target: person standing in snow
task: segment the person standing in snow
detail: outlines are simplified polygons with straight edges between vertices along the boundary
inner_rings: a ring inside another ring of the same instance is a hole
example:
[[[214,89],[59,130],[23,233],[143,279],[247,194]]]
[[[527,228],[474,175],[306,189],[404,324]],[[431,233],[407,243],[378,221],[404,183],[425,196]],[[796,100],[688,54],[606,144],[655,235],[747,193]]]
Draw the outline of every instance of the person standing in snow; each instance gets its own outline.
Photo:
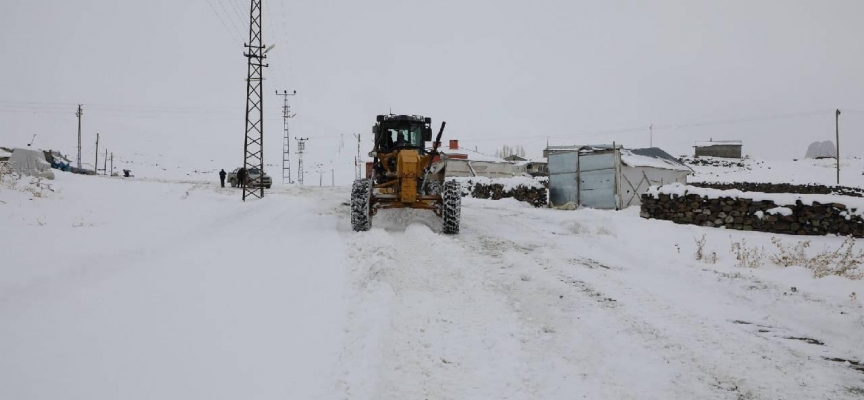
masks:
[[[246,177],[246,171],[245,167],[238,169],[237,176],[237,185],[241,187],[245,187]]]
[[[225,186],[225,179],[227,174],[226,173],[223,168],[219,173],[221,187],[224,188]]]

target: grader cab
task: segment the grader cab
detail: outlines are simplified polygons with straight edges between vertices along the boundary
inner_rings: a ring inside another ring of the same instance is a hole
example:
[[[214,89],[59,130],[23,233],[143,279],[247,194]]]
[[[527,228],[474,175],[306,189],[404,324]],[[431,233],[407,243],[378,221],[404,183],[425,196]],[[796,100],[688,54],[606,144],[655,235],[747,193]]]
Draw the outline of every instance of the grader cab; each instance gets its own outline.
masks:
[[[427,151],[425,144],[432,140],[431,119],[420,116],[398,115],[377,115],[377,123],[373,126],[374,144],[369,156],[373,158],[371,178],[357,180],[353,183],[351,203],[352,213],[352,226],[355,231],[366,231],[370,229],[373,216],[381,209],[414,208],[433,211],[442,221],[442,231],[446,234],[458,234],[461,209],[461,190],[458,182],[444,182],[444,169],[433,171],[432,162],[439,153],[440,139],[446,123],[442,122],[441,127],[431,149]]]

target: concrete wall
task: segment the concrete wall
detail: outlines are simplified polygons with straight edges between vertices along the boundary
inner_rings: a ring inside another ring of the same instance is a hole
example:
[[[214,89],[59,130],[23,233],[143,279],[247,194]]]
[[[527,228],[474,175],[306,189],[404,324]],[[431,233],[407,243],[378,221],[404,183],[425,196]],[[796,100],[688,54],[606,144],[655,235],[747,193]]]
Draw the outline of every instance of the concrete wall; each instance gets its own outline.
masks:
[[[700,147],[695,147],[695,156],[730,158],[742,158],[742,145],[712,145],[714,146]]]

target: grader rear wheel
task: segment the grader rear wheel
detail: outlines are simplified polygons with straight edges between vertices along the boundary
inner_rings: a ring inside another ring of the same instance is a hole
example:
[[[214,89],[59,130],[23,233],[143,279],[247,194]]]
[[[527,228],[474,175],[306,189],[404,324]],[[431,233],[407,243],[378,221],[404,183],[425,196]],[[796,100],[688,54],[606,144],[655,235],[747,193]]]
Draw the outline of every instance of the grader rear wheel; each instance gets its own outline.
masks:
[[[442,190],[440,181],[434,180],[429,180],[425,182],[423,189],[426,195],[440,195]]]

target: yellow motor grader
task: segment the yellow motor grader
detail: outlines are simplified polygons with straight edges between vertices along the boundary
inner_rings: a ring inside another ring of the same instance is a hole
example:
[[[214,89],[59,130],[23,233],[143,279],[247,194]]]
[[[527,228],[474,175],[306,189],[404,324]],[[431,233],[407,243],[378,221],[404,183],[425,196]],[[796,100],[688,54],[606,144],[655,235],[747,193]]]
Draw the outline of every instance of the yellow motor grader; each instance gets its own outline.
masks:
[[[443,122],[431,150],[426,150],[425,143],[432,140],[431,118],[414,115],[391,115],[377,115],[377,123],[373,126],[374,146],[369,156],[373,158],[371,178],[355,180],[352,187],[351,204],[351,216],[353,231],[368,231],[371,227],[372,217],[381,209],[410,208],[432,210],[442,221],[442,232],[446,234],[458,234],[461,209],[461,189],[459,183],[454,181],[444,181],[444,172],[443,167],[433,171],[433,161],[437,158],[440,141],[446,122]]]

